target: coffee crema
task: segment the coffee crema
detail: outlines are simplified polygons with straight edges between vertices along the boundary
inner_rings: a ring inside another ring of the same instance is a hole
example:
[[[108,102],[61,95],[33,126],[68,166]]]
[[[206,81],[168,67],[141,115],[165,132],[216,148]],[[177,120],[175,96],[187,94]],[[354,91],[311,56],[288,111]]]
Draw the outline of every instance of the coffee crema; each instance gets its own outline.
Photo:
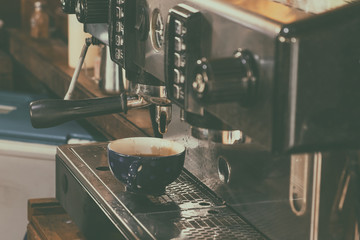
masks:
[[[145,157],[161,157],[170,156],[178,154],[177,152],[171,149],[162,149],[159,154],[158,152],[156,153],[142,153],[136,152],[138,153],[128,154],[132,156]]]
[[[157,157],[170,156],[168,155],[151,154],[144,154],[138,153],[140,154],[132,154],[132,156],[145,157]]]

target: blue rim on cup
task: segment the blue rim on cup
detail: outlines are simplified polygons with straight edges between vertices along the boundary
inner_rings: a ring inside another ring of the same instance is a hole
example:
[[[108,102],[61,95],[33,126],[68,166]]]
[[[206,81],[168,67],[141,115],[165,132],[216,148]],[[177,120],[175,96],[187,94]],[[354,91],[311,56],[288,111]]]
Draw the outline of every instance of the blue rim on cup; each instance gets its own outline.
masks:
[[[145,194],[160,195],[165,192],[165,187],[177,179],[183,168],[185,156],[185,148],[183,145],[170,140],[147,137],[134,137],[132,138],[128,138],[120,139],[110,142],[107,147],[108,153],[108,160],[109,166],[114,176],[120,181],[125,184],[128,191]]]

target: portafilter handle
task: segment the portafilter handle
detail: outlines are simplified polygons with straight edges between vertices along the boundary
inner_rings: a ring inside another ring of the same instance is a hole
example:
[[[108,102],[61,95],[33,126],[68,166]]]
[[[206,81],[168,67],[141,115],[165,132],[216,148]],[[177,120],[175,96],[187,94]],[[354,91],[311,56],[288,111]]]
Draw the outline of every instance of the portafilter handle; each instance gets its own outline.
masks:
[[[123,112],[127,112],[127,108],[126,99],[124,102],[124,98],[121,94],[121,96],[101,98],[78,100],[47,99],[39,100],[30,103],[30,112],[31,122],[34,128],[46,128],[55,126],[63,123],[72,120],[94,116],[116,113]],[[135,103],[132,107],[137,106]]]

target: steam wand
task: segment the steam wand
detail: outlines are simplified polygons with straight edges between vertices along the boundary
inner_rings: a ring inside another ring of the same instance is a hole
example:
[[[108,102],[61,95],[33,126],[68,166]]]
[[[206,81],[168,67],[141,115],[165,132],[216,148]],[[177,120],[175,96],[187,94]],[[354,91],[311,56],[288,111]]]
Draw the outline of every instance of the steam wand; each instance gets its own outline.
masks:
[[[82,50],[80,54],[79,61],[76,67],[73,75],[67,92],[64,98],[64,100],[68,100],[72,98],[71,97],[75,88],[76,83],[77,81],[86,56],[87,51],[90,45],[96,45],[100,44],[100,41],[97,39],[93,37],[89,38],[86,38]]]

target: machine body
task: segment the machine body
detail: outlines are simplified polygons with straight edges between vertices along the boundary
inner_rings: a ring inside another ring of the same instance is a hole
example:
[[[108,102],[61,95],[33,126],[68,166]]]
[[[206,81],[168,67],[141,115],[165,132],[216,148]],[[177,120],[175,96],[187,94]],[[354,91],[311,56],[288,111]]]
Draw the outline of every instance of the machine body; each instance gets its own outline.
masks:
[[[183,143],[187,148],[184,174],[194,180],[213,200],[209,201],[193,201],[192,188],[186,188],[185,195],[177,186],[168,190],[165,195],[155,199],[130,195],[107,173],[99,172],[97,163],[101,162],[104,155],[104,145],[72,146],[61,148],[58,153],[58,197],[66,209],[82,226],[86,225],[86,216],[70,206],[70,199],[77,199],[76,191],[69,195],[62,187],[63,175],[70,176],[77,188],[81,188],[117,228],[118,232],[130,238],[148,238],[165,237],[184,238],[212,227],[207,218],[210,214],[213,222],[223,218],[222,211],[231,209],[231,213],[242,217],[259,239],[358,239],[359,207],[359,158],[358,149],[360,130],[359,116],[360,58],[360,1],[338,1],[336,5],[322,4],[318,1],[224,0],[163,1],[159,0],[97,0],[109,8],[100,11],[103,17],[107,14],[107,22],[103,18],[82,17],[94,11],[81,12],[83,8],[79,7],[75,12],[84,20],[84,29],[109,47],[112,60],[125,69],[128,80],[134,84],[133,92],[157,106],[152,116],[159,124],[163,137]],[[245,227],[226,219],[225,228],[233,225],[238,238]],[[150,201],[150,206],[157,205],[149,213],[140,207]],[[187,197],[191,204],[177,200]],[[166,230],[158,228],[166,222]],[[212,232],[214,238],[224,236]],[[86,1],[77,1],[87,7]]]

